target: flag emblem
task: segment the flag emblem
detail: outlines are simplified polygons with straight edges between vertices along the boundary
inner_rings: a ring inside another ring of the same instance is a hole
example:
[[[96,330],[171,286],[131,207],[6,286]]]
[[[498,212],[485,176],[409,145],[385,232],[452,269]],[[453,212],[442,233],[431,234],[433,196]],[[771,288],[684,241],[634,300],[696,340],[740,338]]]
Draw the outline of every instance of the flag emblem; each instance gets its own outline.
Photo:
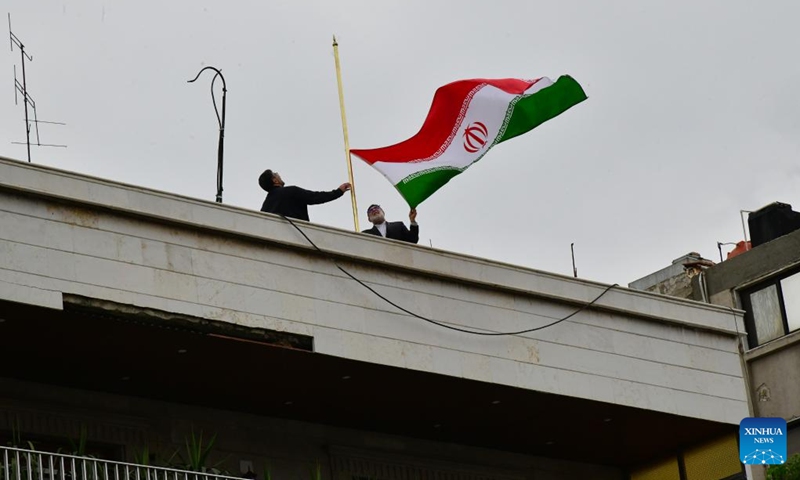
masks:
[[[476,153],[486,144],[488,132],[487,126],[480,122],[472,122],[464,131],[463,135],[464,139],[464,143],[463,145],[465,150],[470,153]]]

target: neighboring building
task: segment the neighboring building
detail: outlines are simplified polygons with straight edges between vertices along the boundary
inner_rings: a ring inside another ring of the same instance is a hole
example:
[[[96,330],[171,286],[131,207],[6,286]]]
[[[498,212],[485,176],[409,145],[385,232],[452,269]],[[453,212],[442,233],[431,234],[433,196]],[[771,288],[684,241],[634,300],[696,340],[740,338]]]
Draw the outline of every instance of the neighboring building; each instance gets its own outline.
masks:
[[[234,476],[265,478],[266,465],[274,480],[310,478],[340,479],[545,480],[580,479],[621,480],[743,478],[736,448],[737,423],[748,414],[745,380],[738,352],[738,333],[744,329],[742,311],[582,280],[303,222],[295,223],[324,253],[317,250],[294,228],[278,216],[126,185],[0,158],[0,416],[0,441],[21,446],[30,440],[38,450],[62,450],[62,455],[37,454],[0,446],[0,478],[52,480],[184,480],[181,472],[148,469],[140,476],[142,465],[217,464]],[[217,435],[208,459],[176,461],[172,454],[202,430],[204,442]],[[445,323],[437,326],[397,309],[342,273],[337,264],[385,297],[416,313]],[[522,331],[570,317],[556,325],[530,333],[478,336],[445,328],[469,329],[487,334]],[[98,460],[63,456],[63,451],[94,455]]]
[[[719,264],[705,268],[691,278],[692,290],[688,298],[684,287],[678,296],[707,302],[746,311],[745,318],[746,342],[743,342],[743,355],[753,415],[761,417],[782,417],[788,421],[788,449],[790,455],[800,453],[800,213],[792,211],[790,204],[773,203],[749,215],[750,244],[741,242],[728,258]],[[685,286],[689,274],[676,274],[671,281]],[[641,280],[630,284],[633,288],[643,284]]]
[[[672,261],[671,265],[640,279],[630,283],[629,287],[634,289],[682,298],[693,299],[692,279],[703,270],[714,265],[712,261],[705,259],[697,252],[692,252]]]

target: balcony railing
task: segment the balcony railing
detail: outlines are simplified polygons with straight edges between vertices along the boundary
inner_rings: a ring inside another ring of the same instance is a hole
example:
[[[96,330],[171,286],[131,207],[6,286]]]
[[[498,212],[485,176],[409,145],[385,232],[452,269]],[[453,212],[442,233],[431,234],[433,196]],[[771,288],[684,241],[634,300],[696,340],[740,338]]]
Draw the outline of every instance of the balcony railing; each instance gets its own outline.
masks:
[[[199,472],[111,461],[88,457],[84,457],[8,447],[0,447],[0,480],[243,480],[238,477],[234,477],[206,472]]]

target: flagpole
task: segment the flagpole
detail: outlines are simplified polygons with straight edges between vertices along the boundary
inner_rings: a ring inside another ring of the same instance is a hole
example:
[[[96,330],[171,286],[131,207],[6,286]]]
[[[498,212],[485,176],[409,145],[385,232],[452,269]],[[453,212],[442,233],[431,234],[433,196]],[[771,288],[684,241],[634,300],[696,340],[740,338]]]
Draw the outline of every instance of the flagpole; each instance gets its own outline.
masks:
[[[348,134],[344,101],[340,62],[338,51],[338,44],[334,34],[333,39],[333,46],[337,79],[339,100],[340,106],[346,159],[348,170],[349,182],[351,185],[351,199],[355,231],[359,231],[358,213],[355,190]]]

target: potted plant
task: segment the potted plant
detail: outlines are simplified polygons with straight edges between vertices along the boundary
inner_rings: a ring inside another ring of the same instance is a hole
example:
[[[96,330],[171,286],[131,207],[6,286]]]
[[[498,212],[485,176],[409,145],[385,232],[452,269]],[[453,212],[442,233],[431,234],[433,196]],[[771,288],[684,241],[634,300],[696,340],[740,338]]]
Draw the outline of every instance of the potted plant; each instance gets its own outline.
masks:
[[[171,457],[169,463],[176,457],[180,459],[180,463],[175,466],[191,471],[203,473],[222,474],[227,474],[218,468],[224,461],[223,460],[211,466],[206,465],[210,454],[214,447],[217,436],[215,433],[205,444],[203,438],[203,430],[197,436],[192,428],[190,435],[185,438],[185,458],[179,448]]]

